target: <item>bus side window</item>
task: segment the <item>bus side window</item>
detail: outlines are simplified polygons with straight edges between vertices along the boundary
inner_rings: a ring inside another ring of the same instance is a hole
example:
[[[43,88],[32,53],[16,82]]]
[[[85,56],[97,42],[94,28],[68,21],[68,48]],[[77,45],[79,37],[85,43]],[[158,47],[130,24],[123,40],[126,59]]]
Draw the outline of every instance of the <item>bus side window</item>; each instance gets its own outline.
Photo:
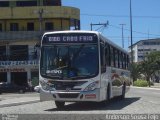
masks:
[[[102,73],[106,72],[106,67],[105,54],[105,46],[102,42],[100,45],[100,54],[101,58],[100,56],[101,60],[101,71]]]
[[[111,64],[112,68],[114,65],[114,51],[112,45],[110,48],[110,52]]]
[[[117,67],[119,66],[118,63],[119,65],[118,60],[118,50],[115,49],[115,67],[119,68]]]
[[[123,69],[125,69],[125,54],[123,52]]]
[[[118,62],[118,68],[120,68],[120,54],[119,50],[117,50]]]
[[[119,62],[121,70],[123,67],[123,57],[122,52],[120,52],[119,57],[120,61]]]
[[[106,45],[105,48],[105,57],[106,65],[109,66],[110,66],[110,47],[107,43]]]
[[[114,47],[113,50],[113,66],[116,67],[116,51]]]
[[[129,56],[127,54],[127,70],[129,66]]]
[[[124,54],[125,64],[125,69],[127,69],[127,56],[128,55]]]

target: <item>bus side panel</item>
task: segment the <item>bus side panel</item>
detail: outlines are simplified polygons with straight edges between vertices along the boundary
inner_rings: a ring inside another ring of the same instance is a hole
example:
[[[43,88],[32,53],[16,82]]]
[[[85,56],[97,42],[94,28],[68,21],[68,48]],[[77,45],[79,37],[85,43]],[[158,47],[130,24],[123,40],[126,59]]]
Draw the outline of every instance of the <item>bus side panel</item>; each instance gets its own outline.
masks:
[[[126,87],[126,93],[129,89],[130,84],[129,86],[130,80],[130,78],[129,71],[116,68],[112,68],[111,75],[112,84],[113,96],[118,96],[122,95],[122,91],[124,83],[125,83]]]

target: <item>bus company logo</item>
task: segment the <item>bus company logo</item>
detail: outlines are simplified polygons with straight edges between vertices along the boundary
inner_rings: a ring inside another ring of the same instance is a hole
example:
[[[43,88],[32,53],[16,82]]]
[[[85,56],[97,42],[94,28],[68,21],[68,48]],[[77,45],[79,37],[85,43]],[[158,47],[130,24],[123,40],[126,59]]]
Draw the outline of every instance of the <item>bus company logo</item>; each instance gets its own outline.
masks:
[[[66,88],[66,90],[68,93],[71,89],[72,88]]]

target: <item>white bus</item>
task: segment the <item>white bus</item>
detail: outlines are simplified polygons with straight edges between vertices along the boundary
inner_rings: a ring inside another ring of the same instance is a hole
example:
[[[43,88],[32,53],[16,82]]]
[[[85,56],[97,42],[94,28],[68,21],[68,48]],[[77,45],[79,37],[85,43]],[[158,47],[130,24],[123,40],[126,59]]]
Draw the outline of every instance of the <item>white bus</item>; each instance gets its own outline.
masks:
[[[65,102],[78,101],[89,101],[100,102],[104,103],[112,98],[116,96],[120,96],[121,98],[125,98],[125,94],[128,90],[130,85],[130,73],[128,69],[129,63],[129,56],[127,52],[123,49],[101,35],[100,33],[91,31],[61,31],[57,32],[48,32],[43,35],[41,43],[40,71],[39,83],[41,91],[40,96],[41,101],[53,99],[58,109],[59,108],[64,108]]]

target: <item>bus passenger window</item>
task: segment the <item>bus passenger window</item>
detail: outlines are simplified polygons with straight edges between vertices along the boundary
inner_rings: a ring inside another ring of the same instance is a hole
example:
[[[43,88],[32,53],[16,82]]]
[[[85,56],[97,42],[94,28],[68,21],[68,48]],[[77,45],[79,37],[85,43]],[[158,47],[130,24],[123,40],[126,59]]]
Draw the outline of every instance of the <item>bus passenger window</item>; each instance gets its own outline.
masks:
[[[110,51],[111,63],[112,68],[114,65],[114,51],[113,47],[110,47]]]
[[[115,48],[115,67],[119,68],[118,67],[118,52]]]
[[[100,56],[101,60],[101,71],[102,73],[106,71],[106,67],[105,54],[105,49],[104,44],[101,44],[100,47],[100,51],[101,55],[100,53],[101,58]]]
[[[121,60],[119,60],[120,68],[123,68],[123,56],[121,52],[119,55],[119,59]]]
[[[106,44],[105,51],[105,57],[106,65],[109,66],[110,66],[110,48],[109,47],[111,46],[107,45]]]

